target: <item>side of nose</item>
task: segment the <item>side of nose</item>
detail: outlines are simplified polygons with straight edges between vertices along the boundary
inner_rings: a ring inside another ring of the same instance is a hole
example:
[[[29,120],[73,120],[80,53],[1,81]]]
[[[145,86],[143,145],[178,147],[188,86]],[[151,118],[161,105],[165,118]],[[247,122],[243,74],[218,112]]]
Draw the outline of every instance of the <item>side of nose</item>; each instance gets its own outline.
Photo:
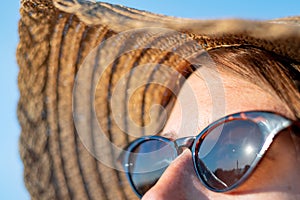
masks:
[[[185,150],[178,158],[176,158],[166,170],[155,185],[143,196],[142,200],[188,200],[201,199],[205,200],[207,199],[205,194],[207,190],[200,182],[194,170],[191,152],[189,150]]]

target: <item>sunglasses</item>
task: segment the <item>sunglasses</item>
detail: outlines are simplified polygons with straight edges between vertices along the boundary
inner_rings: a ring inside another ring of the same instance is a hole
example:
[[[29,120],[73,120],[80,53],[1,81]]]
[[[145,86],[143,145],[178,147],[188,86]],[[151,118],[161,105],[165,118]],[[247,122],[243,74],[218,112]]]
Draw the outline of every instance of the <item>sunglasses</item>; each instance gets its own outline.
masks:
[[[196,136],[180,138],[174,141],[168,139],[160,136],[147,136],[137,139],[128,145],[120,159],[131,187],[140,198],[152,187],[153,187],[169,165],[186,148],[191,149],[195,172],[204,186],[214,192],[226,192],[238,187],[249,177],[251,173],[265,154],[276,135],[293,124],[293,121],[275,113],[269,112],[251,111],[229,115],[214,122],[207,127]]]

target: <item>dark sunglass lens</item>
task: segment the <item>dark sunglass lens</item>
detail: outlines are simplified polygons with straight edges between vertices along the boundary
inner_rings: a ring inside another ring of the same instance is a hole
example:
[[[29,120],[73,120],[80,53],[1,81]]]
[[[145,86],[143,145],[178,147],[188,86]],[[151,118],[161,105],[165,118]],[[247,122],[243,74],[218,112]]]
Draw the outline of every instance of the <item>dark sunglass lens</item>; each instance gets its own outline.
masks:
[[[129,165],[129,173],[132,183],[136,190],[140,195],[144,195],[158,180],[169,165],[176,157],[176,149],[168,143],[164,141],[154,139],[152,140],[148,140],[141,143],[137,146],[133,150],[130,156]]]
[[[198,168],[202,177],[202,179],[207,185],[216,190],[225,190],[239,181],[248,170],[262,147],[263,141],[263,137],[257,124],[251,121],[245,120],[234,120],[220,125],[211,130],[210,131],[203,141],[198,152]]]

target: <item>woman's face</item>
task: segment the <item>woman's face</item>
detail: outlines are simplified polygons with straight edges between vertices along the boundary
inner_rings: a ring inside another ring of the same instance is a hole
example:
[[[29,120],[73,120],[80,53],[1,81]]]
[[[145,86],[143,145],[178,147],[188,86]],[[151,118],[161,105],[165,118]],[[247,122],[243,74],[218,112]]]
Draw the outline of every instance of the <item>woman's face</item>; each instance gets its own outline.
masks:
[[[262,199],[266,200],[270,199],[274,200],[279,199],[300,199],[300,172],[299,168],[300,164],[299,154],[296,150],[290,134],[287,132],[279,134],[275,139],[265,156],[249,178],[239,187],[233,191],[228,193],[217,193],[209,190],[201,184],[194,170],[191,152],[187,149],[169,166],[156,184],[143,197],[144,200],[178,199],[182,200],[209,199],[219,199],[223,200],[230,199]],[[164,129],[161,135],[174,139],[186,136],[196,135],[208,125],[217,119],[229,114],[245,111],[256,110],[263,110],[274,111],[288,117],[293,118],[293,115],[286,105],[275,95],[269,90],[263,89],[252,83],[242,78],[232,74],[222,73],[218,74],[205,68],[201,68],[188,79],[182,89],[181,92]],[[184,119],[182,118],[184,110],[196,110],[199,117],[195,122],[193,115],[185,115]],[[192,96],[186,95],[185,90],[191,90],[196,100],[195,102],[191,101]],[[218,85],[213,86],[217,79],[221,80],[222,88],[219,81]],[[201,74],[205,74],[205,80],[201,78]],[[196,122],[197,126],[193,126]]]

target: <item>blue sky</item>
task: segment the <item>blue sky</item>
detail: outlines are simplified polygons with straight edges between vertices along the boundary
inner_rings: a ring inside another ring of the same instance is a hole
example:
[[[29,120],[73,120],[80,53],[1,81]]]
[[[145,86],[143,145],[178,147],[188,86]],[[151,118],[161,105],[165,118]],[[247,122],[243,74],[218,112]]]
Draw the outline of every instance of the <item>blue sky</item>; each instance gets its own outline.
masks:
[[[0,177],[0,199],[30,199],[23,183],[22,172],[23,167],[18,152],[18,140],[20,132],[20,128],[17,121],[16,112],[16,108],[19,94],[17,87],[17,78],[18,68],[15,57],[15,53],[18,40],[17,29],[17,24],[19,17],[18,11],[19,7],[19,1],[2,1],[0,15],[0,23],[1,27],[0,36],[0,94],[2,94],[0,100]],[[207,1],[197,0],[141,0],[113,0],[107,2],[120,4],[140,9],[168,15],[184,17],[204,19],[221,18],[231,18],[235,17],[259,20],[262,19],[270,19],[300,14],[300,0],[287,0],[283,1],[265,0],[240,1],[236,0],[211,0]]]

